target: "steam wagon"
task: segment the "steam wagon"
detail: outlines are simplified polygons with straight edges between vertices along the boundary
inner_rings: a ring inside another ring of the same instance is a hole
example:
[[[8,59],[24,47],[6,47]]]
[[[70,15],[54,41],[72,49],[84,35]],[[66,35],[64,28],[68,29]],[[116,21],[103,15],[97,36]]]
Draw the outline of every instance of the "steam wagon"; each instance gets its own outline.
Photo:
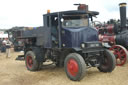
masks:
[[[98,31],[90,25],[93,20],[93,16],[94,17],[99,14],[98,12],[94,11],[90,11],[88,10],[88,6],[83,4],[75,4],[78,5],[78,10],[63,11],[61,12],[50,13],[50,11],[48,11],[48,13],[43,15],[43,18],[44,26],[40,28],[36,29],[28,30],[24,31],[22,36],[20,37],[25,40],[24,41],[24,51],[25,63],[28,70],[32,71],[36,71],[40,69],[43,65],[42,64],[48,59],[52,60],[56,65],[60,67],[64,66],[65,71],[68,78],[72,80],[77,81],[81,80],[86,74],[87,69],[90,67],[97,67],[98,70],[102,72],[111,72],[114,70],[116,63],[115,57],[112,52],[111,52],[100,43],[98,37]]]

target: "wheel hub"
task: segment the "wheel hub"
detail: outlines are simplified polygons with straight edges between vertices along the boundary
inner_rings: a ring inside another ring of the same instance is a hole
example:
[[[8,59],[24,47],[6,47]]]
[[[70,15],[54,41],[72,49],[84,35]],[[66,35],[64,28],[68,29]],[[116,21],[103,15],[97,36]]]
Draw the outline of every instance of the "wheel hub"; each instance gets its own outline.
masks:
[[[27,65],[30,69],[31,67],[32,69],[33,61],[31,56],[27,56]]]
[[[76,76],[78,72],[79,66],[78,68],[78,64],[74,59],[70,59],[67,64],[68,71],[72,76]]]

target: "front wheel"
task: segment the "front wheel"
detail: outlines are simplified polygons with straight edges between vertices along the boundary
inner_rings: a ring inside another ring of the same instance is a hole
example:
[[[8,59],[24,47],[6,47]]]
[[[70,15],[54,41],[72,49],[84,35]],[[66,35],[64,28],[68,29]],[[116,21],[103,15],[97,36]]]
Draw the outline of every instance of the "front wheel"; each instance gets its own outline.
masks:
[[[38,62],[36,59],[35,53],[32,51],[28,51],[25,56],[25,63],[28,70],[32,71],[36,71],[40,69],[42,65],[42,62]]]
[[[85,75],[86,71],[86,65],[84,60],[82,56],[76,53],[72,53],[68,55],[65,60],[64,65],[65,71],[69,79],[76,81],[78,81],[82,79]]]
[[[112,72],[114,69],[116,65],[116,59],[114,55],[111,51],[107,50],[105,50],[104,54],[104,58],[103,58],[99,67],[98,66],[99,71],[104,72]]]

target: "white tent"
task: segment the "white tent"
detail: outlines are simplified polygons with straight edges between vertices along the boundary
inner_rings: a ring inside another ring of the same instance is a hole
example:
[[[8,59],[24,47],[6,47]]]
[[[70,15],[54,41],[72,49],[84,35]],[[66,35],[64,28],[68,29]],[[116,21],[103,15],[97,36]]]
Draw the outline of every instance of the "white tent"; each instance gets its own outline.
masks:
[[[5,34],[4,31],[0,31],[0,38],[8,38],[8,34]]]

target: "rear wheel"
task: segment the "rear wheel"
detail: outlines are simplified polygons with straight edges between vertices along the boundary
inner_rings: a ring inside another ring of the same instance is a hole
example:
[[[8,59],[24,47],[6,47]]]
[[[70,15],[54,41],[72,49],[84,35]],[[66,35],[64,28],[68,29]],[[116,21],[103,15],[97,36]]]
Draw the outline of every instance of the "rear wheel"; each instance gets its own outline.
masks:
[[[25,63],[28,70],[32,71],[36,71],[40,69],[42,65],[42,62],[38,62],[36,59],[35,53],[31,51],[28,51],[25,56]]]
[[[116,64],[117,66],[121,66],[125,64],[126,63],[128,58],[128,54],[126,48],[122,47],[124,46],[118,45],[114,45],[110,48],[111,52],[112,50],[116,58]]]
[[[76,53],[72,53],[68,55],[65,60],[64,65],[65,71],[69,79],[76,81],[78,81],[82,79],[85,75],[86,71],[86,65],[84,60],[82,56]]]
[[[112,72],[114,69],[116,65],[116,59],[114,55],[111,51],[107,50],[105,50],[104,55],[104,57],[102,61],[101,62],[100,66],[98,67],[99,71],[104,72]]]

